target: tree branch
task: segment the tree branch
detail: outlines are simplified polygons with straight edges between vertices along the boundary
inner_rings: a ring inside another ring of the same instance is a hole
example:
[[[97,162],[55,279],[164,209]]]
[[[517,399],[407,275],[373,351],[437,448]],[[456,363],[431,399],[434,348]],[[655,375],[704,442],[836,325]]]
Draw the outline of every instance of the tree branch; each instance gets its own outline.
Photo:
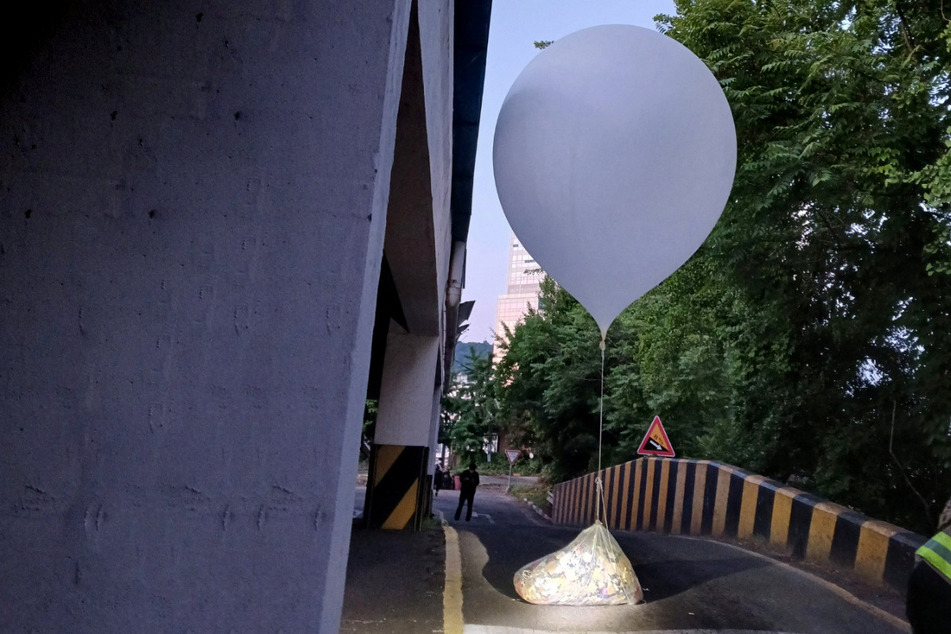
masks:
[[[903,466],[893,451],[893,442],[895,422],[897,406],[897,401],[893,401],[893,408],[891,424],[891,429],[889,443],[889,453],[894,461],[897,465],[904,479],[907,484],[919,499],[924,507],[925,515],[929,524],[934,525],[930,513],[930,508],[927,502],[908,477]]]
[[[900,22],[900,28],[907,47],[909,48],[909,55],[917,62],[919,61],[916,55],[915,56],[916,45],[907,20],[902,9],[900,0],[896,0],[895,9]]]

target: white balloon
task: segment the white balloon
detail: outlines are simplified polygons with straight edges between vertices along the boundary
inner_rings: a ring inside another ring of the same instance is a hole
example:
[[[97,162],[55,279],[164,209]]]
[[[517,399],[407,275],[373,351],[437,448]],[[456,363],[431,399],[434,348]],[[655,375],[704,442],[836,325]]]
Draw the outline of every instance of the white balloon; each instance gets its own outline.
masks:
[[[503,103],[496,126],[493,153],[495,179],[500,201],[514,233],[543,269],[586,308],[604,333],[621,311],[680,267],[701,245],[718,220],[730,193],[736,164],[736,135],[730,108],[716,79],[702,61],[684,46],[661,33],[630,25],[603,25],[579,31],[560,39],[543,51],[521,72]]]

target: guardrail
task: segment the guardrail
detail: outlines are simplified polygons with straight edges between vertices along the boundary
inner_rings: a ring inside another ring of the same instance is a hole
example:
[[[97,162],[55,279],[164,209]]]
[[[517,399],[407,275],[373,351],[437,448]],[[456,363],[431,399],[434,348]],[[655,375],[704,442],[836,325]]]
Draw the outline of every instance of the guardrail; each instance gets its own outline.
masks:
[[[798,559],[830,563],[834,566],[854,571],[864,580],[889,586],[904,593],[918,547],[926,541],[925,537],[859,513],[767,478],[716,462],[675,459],[643,458],[599,471],[603,485],[605,505],[603,516],[606,526],[618,530],[643,531],[756,540]],[[596,518],[595,472],[579,478],[556,485],[553,489],[552,521],[557,524],[588,525]]]

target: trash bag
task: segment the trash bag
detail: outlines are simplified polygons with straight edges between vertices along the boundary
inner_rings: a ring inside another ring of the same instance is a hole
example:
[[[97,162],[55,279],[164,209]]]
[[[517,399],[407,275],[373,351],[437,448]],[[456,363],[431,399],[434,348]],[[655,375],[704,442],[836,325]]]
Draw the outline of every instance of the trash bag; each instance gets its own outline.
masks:
[[[601,522],[597,522],[581,532],[574,540],[562,549],[529,563],[514,574],[514,585],[517,592],[525,601],[533,604],[590,606],[597,605],[615,605],[642,602],[643,592],[629,560],[607,528]]]

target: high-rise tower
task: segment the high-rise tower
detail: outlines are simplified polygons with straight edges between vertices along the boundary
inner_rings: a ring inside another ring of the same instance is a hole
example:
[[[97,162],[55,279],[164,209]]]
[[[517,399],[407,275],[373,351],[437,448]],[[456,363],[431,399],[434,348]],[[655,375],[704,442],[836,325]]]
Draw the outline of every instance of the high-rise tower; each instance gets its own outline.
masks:
[[[512,329],[523,318],[528,311],[529,307],[537,309],[541,283],[544,274],[516,236],[512,232],[510,242],[506,293],[498,298],[495,336],[504,336],[504,325]]]

